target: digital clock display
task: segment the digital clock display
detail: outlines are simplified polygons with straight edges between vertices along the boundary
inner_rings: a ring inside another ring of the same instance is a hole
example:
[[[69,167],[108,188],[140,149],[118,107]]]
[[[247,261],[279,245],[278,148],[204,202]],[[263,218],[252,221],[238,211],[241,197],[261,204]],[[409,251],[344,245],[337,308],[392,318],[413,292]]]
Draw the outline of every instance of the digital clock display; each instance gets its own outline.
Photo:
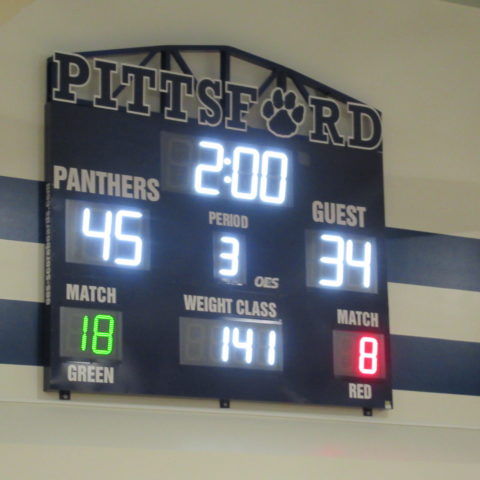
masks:
[[[287,150],[249,143],[246,144],[206,137],[200,138],[189,135],[162,132],[161,141],[164,160],[162,165],[165,181],[164,188],[167,190],[235,200],[247,203],[257,203],[269,205],[288,206],[292,202],[290,188],[292,165],[291,155]]]
[[[227,129],[225,125],[207,126],[191,120],[174,122],[157,114],[147,115],[52,100],[46,106],[47,238],[47,293],[49,336],[49,360],[45,378],[45,389],[112,394],[161,395],[388,408],[392,399],[389,357],[389,325],[384,236],[383,175],[381,145],[364,148],[324,143],[318,130],[317,136],[279,135],[260,129]]]

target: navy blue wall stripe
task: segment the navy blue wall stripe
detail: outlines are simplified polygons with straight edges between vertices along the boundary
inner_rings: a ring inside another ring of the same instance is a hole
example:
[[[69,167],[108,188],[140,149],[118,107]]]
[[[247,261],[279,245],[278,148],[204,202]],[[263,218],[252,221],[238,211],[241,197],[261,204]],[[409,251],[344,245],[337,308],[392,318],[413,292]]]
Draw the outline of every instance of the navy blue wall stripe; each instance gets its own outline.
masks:
[[[388,280],[392,282],[465,290],[480,291],[480,240],[476,239],[389,228],[387,232],[387,246]]]
[[[391,335],[391,343],[393,388],[403,390],[472,395],[480,395],[480,343],[444,340],[420,337]],[[44,365],[43,338],[42,325],[44,325],[42,313],[44,306],[39,303],[4,300],[0,300],[0,363],[40,366]]]
[[[31,302],[7,300],[0,300],[0,363],[27,365],[44,365],[43,349],[44,349],[42,325],[44,324],[43,319],[43,313],[44,305],[39,303]]]
[[[465,290],[480,291],[480,240],[476,239],[406,230],[391,228],[387,228],[387,246],[388,278],[389,282],[412,284]],[[0,176],[0,238],[5,239],[40,243],[44,242],[44,183],[40,182]]]
[[[44,242],[44,183],[36,181],[0,176],[0,238],[5,239],[39,243]]]
[[[391,340],[392,374],[392,382],[395,389],[453,394],[480,395],[480,343],[456,341],[419,337],[392,335]]]

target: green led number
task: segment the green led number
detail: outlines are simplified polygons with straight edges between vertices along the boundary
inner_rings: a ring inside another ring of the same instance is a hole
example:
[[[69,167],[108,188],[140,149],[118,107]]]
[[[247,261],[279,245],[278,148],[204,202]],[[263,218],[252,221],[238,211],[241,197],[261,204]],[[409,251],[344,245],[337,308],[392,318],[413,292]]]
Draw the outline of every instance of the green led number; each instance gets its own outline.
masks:
[[[97,355],[109,355],[112,353],[114,346],[115,319],[112,315],[102,314],[97,314],[93,320],[93,328],[91,344],[91,351]],[[81,344],[80,346],[81,350],[85,352],[87,348],[90,318],[86,315],[83,317],[82,328]],[[103,343],[105,348],[99,348],[99,343]]]
[[[94,319],[93,332],[92,345],[92,349],[93,353],[101,355],[108,355],[112,353],[113,347],[113,337],[115,329],[115,320],[113,316],[109,315],[96,315]],[[108,320],[108,331],[99,331],[100,321],[103,320]],[[98,338],[105,338],[107,343],[106,348],[102,349],[97,348],[98,346]]]
[[[81,350],[86,352],[88,336],[87,338],[88,332],[89,322],[89,318],[86,314],[83,318],[82,329],[81,346]]]

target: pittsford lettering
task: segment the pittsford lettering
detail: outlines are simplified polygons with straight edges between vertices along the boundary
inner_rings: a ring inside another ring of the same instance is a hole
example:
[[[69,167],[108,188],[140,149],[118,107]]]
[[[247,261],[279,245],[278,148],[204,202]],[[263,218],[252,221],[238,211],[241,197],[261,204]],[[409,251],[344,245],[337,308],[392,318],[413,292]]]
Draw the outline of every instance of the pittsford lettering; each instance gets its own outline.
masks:
[[[348,101],[344,105],[331,98],[311,96],[305,99],[305,106],[301,105],[301,97],[291,89],[283,95],[279,88],[261,99],[260,87],[208,78],[195,78],[189,74],[94,58],[91,64],[83,55],[57,52],[53,55],[54,76],[56,80],[51,92],[51,99],[58,102],[77,103],[78,97],[77,90],[88,85],[94,93],[91,100],[95,108],[119,110],[120,106],[115,91],[119,83],[127,92],[123,110],[132,115],[151,116],[155,109],[167,120],[177,122],[195,121],[204,126],[215,127],[222,125],[229,130],[248,131],[248,116],[252,108],[261,102],[260,108],[266,129],[274,136],[288,138],[296,135],[304,121],[311,126],[308,137],[311,142],[367,150],[378,149],[382,140],[381,118],[378,111],[366,105]],[[186,105],[196,105],[196,113],[190,112]],[[341,118],[341,111],[345,111],[345,118]]]
[[[310,132],[309,137],[310,141],[329,145],[344,146],[346,143],[349,147],[358,149],[371,150],[377,148],[380,144],[382,139],[381,126],[381,119],[379,113],[374,109],[365,105],[351,102],[347,102],[347,110],[350,114],[351,120],[352,135],[348,136],[344,135],[339,129],[340,117],[340,105],[334,100],[321,97],[310,97],[309,104],[313,110],[313,123],[314,127]]]

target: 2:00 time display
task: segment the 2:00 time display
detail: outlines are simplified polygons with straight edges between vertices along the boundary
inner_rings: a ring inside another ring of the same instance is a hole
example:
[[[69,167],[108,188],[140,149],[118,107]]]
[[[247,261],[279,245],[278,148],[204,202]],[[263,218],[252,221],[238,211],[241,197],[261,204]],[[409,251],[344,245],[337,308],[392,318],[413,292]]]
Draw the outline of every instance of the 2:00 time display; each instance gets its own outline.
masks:
[[[236,146],[233,150],[231,159],[225,156],[225,148],[221,143],[203,140],[198,143],[201,152],[205,150],[213,152],[214,163],[204,163],[203,158],[194,169],[194,191],[203,195],[216,196],[220,194],[219,181],[230,185],[229,194],[232,198],[241,200],[262,202],[269,204],[280,205],[286,203],[287,181],[289,170],[289,160],[286,154],[280,151],[266,150],[260,155],[259,149],[243,146]],[[231,175],[227,175],[222,178],[222,173],[225,167],[231,165]]]
[[[260,148],[249,145],[239,145],[232,142],[221,142],[211,139],[197,139],[187,135],[180,135],[162,132],[163,148],[165,160],[162,165],[165,189],[179,192],[267,205],[288,206],[292,203],[290,195],[291,189],[289,183],[292,166],[289,152],[270,148]]]

